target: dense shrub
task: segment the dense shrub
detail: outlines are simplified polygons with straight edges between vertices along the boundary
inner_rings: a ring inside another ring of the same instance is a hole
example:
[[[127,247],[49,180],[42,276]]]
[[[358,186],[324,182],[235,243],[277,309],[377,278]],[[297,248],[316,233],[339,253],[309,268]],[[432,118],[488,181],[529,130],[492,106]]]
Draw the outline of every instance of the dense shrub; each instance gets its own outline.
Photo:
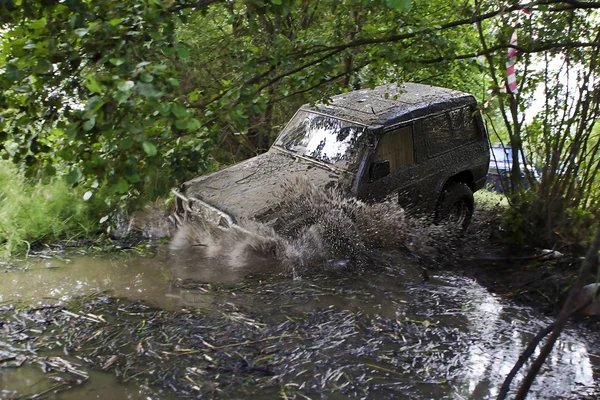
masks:
[[[87,201],[83,198],[84,192],[78,188],[73,189],[58,177],[42,181],[34,181],[27,179],[13,167],[5,163],[0,163],[0,255],[8,256],[27,251],[33,243],[63,239],[76,239],[97,231],[99,227],[99,211],[104,205],[102,199],[92,198]]]

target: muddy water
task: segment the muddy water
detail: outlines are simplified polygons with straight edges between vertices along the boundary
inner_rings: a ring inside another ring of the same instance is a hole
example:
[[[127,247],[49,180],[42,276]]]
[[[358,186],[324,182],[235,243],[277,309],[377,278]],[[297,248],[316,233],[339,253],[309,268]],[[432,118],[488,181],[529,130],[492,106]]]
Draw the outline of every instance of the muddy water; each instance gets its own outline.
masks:
[[[439,274],[425,284],[420,282],[420,269],[399,255],[387,256],[399,263],[391,274],[382,269],[356,277],[343,276],[331,277],[320,276],[294,281],[286,277],[273,277],[276,265],[263,264],[250,271],[233,269],[214,260],[202,258],[199,254],[175,255],[161,247],[154,257],[124,255],[96,257],[74,256],[62,259],[37,259],[18,264],[18,268],[9,268],[0,274],[0,304],[20,302],[28,305],[67,302],[70,298],[105,292],[113,297],[143,302],[152,306],[169,310],[178,310],[184,308],[217,309],[226,304],[235,304],[260,313],[266,323],[285,320],[290,315],[298,315],[328,308],[360,314],[373,320],[415,321],[421,326],[442,328],[430,342],[417,344],[430,347],[430,352],[443,355],[411,377],[410,367],[399,382],[372,382],[371,398],[397,398],[397,385],[405,385],[407,398],[487,399],[495,396],[504,378],[527,343],[549,320],[530,309],[516,306],[493,295],[471,280],[449,274]],[[538,379],[529,398],[537,399],[582,398],[586,393],[598,393],[597,387],[600,381],[600,344],[595,334],[571,328],[565,332]],[[90,375],[89,381],[77,388],[58,395],[61,399],[122,398],[169,398],[173,395],[166,392],[150,392],[131,383],[120,383],[112,374],[87,371]],[[16,369],[0,368],[0,398],[12,398],[44,391],[34,386],[43,379],[40,370],[31,366]],[[380,357],[374,359],[361,359],[362,363],[391,366]],[[386,385],[396,385],[394,395],[390,395]],[[279,398],[279,394],[264,393],[265,397]],[[435,368],[447,371],[442,375],[435,375]],[[398,351],[397,346],[388,348],[390,355]],[[225,285],[223,290],[209,290],[219,285]]]

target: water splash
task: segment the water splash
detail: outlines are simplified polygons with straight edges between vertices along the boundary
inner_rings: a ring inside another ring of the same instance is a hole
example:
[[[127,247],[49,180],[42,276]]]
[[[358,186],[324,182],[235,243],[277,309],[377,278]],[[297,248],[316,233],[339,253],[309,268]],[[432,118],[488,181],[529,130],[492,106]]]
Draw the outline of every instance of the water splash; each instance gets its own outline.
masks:
[[[439,243],[447,241],[448,227],[433,224],[426,218],[411,218],[394,199],[380,203],[369,203],[358,200],[334,188],[326,189],[316,187],[307,180],[299,179],[294,182],[284,184],[278,196],[278,208],[262,218],[262,222],[252,221],[241,221],[237,227],[225,228],[207,220],[194,219],[180,228],[173,237],[171,248],[175,250],[200,249],[209,257],[227,261],[231,268],[241,268],[260,259],[276,259],[281,266],[281,270],[291,272],[296,276],[320,270],[329,271],[348,268],[363,269],[371,263],[374,251],[396,249],[405,250],[417,256],[435,257],[440,248]]]

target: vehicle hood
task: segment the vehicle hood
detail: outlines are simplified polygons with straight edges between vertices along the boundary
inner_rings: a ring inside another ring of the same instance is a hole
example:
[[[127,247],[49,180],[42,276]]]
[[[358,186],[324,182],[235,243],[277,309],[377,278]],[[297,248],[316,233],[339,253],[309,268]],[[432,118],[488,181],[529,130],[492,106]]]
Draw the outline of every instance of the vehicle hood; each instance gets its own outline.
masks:
[[[325,188],[341,184],[341,173],[310,161],[294,157],[276,149],[272,149],[266,153],[213,173],[195,179],[187,182],[182,185],[183,194],[189,198],[197,198],[230,215],[236,223],[243,219],[255,219],[266,221],[271,213],[277,210],[278,197],[282,192],[283,184],[295,182],[299,179],[305,179],[316,186]]]

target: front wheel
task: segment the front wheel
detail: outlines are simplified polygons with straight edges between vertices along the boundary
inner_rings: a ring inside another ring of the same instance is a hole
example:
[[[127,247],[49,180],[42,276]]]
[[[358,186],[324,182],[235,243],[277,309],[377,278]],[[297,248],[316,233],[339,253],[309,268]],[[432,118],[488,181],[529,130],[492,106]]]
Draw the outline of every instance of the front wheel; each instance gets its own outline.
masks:
[[[460,182],[451,182],[442,193],[439,201],[436,215],[436,219],[440,222],[446,222],[455,225],[460,226],[462,230],[466,230],[470,223],[474,209],[474,200],[473,193],[469,187],[464,183]]]

